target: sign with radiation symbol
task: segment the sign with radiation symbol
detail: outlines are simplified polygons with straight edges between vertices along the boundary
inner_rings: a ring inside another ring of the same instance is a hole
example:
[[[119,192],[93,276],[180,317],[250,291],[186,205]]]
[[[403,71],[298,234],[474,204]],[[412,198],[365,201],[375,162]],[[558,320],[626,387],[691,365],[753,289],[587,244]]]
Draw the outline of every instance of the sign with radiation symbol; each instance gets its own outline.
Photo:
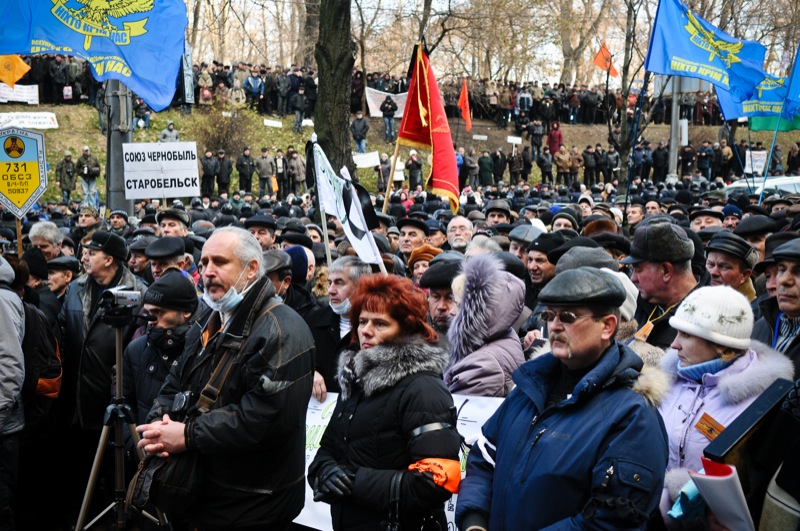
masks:
[[[8,211],[12,212],[16,217],[21,219],[41,197],[47,188],[47,181],[44,138],[43,133],[14,128],[0,129],[0,144],[2,148],[0,155],[0,201]]]

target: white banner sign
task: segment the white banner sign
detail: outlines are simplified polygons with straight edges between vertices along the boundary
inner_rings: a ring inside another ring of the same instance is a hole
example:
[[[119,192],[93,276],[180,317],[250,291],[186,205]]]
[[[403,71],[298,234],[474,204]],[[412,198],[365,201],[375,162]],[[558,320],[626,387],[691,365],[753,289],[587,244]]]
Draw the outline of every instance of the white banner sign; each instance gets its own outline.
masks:
[[[397,106],[397,110],[394,115],[394,118],[401,119],[404,113],[408,93],[393,94],[380,91],[367,87],[365,93],[370,115],[370,117],[383,117],[383,114],[380,110],[380,106],[385,100],[387,96],[390,96]]]
[[[507,141],[509,144],[518,145],[522,144],[522,137],[508,136]]]
[[[378,151],[363,153],[352,153],[353,159],[355,164],[357,168],[373,168],[380,165],[380,157]]]
[[[9,113],[0,113],[0,129],[11,127],[23,129],[55,129],[59,128],[57,119],[55,114],[50,112],[13,112]]]
[[[486,135],[479,135],[477,134],[472,136],[473,140],[480,141],[486,141],[488,140],[488,136]]]
[[[752,151],[748,150],[746,153],[746,160],[744,173],[763,176],[766,164],[768,153],[767,151]]]
[[[264,126],[278,128],[282,128],[284,124],[280,121],[276,120],[264,119],[263,124],[264,122]]]
[[[0,103],[15,102],[21,102],[33,105],[38,105],[39,103],[38,85],[22,85],[16,84],[13,88],[4,83],[0,82]]]
[[[454,402],[458,413],[458,431],[465,438],[468,449],[481,434],[481,428],[502,403],[502,398],[453,395]],[[308,406],[306,425],[306,475],[320,445],[323,434],[333,413],[339,395],[328,393],[326,401],[322,404],[312,397]],[[322,531],[331,531],[332,527],[329,504],[313,501],[313,492],[306,480],[305,507],[293,522]],[[455,530],[455,510],[457,495],[453,495],[444,506],[448,523],[448,529]],[[461,455],[462,478],[465,471],[467,455]]]
[[[147,198],[200,196],[200,188],[196,142],[172,142],[170,143],[135,143],[123,144],[125,197],[130,200]]]

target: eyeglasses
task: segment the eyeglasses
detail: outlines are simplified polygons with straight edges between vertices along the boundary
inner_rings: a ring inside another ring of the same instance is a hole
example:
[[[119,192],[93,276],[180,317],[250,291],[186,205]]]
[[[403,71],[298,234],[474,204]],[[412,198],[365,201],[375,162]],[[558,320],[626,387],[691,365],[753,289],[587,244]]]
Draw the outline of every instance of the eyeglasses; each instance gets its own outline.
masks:
[[[549,323],[554,321],[557,316],[562,324],[572,324],[581,319],[596,317],[592,314],[584,315],[577,315],[570,311],[566,311],[556,312],[548,309],[541,312],[540,317]]]

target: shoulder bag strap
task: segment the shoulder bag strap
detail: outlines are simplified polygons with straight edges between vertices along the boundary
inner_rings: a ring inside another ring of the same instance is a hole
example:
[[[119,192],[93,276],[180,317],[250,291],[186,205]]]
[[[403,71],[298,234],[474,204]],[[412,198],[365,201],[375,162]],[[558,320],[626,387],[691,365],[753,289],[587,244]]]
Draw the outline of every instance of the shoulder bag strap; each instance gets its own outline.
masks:
[[[221,389],[229,374],[236,354],[231,348],[227,348],[218,362],[207,383],[204,387],[197,402],[197,409],[200,414],[208,412],[217,400],[219,396]],[[257,320],[269,312],[281,303],[277,298],[273,297],[257,316],[255,320]]]

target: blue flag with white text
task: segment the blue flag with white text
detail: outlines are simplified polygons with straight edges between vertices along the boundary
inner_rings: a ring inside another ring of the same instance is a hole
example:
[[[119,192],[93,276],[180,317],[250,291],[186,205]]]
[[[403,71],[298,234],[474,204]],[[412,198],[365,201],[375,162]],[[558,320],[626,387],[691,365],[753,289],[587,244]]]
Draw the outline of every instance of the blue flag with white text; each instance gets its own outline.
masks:
[[[736,95],[741,99],[749,98],[753,93],[757,84],[766,76],[762,68],[767,49],[758,42],[736,39],[697,16],[678,0],[660,0],[645,64],[646,70],[654,73],[703,79]]]
[[[745,117],[763,116],[768,117],[781,115],[783,106],[788,90],[788,78],[768,75],[757,85],[755,91],[751,97],[742,99],[719,87],[715,87],[719,105],[723,116],[727,120]]]
[[[60,54],[79,57],[88,62],[95,78],[99,80],[118,79],[140,96],[156,111],[166,108],[174,96],[181,56],[184,51],[184,36],[187,20],[185,4],[180,0],[6,0],[0,7],[0,54]]]

